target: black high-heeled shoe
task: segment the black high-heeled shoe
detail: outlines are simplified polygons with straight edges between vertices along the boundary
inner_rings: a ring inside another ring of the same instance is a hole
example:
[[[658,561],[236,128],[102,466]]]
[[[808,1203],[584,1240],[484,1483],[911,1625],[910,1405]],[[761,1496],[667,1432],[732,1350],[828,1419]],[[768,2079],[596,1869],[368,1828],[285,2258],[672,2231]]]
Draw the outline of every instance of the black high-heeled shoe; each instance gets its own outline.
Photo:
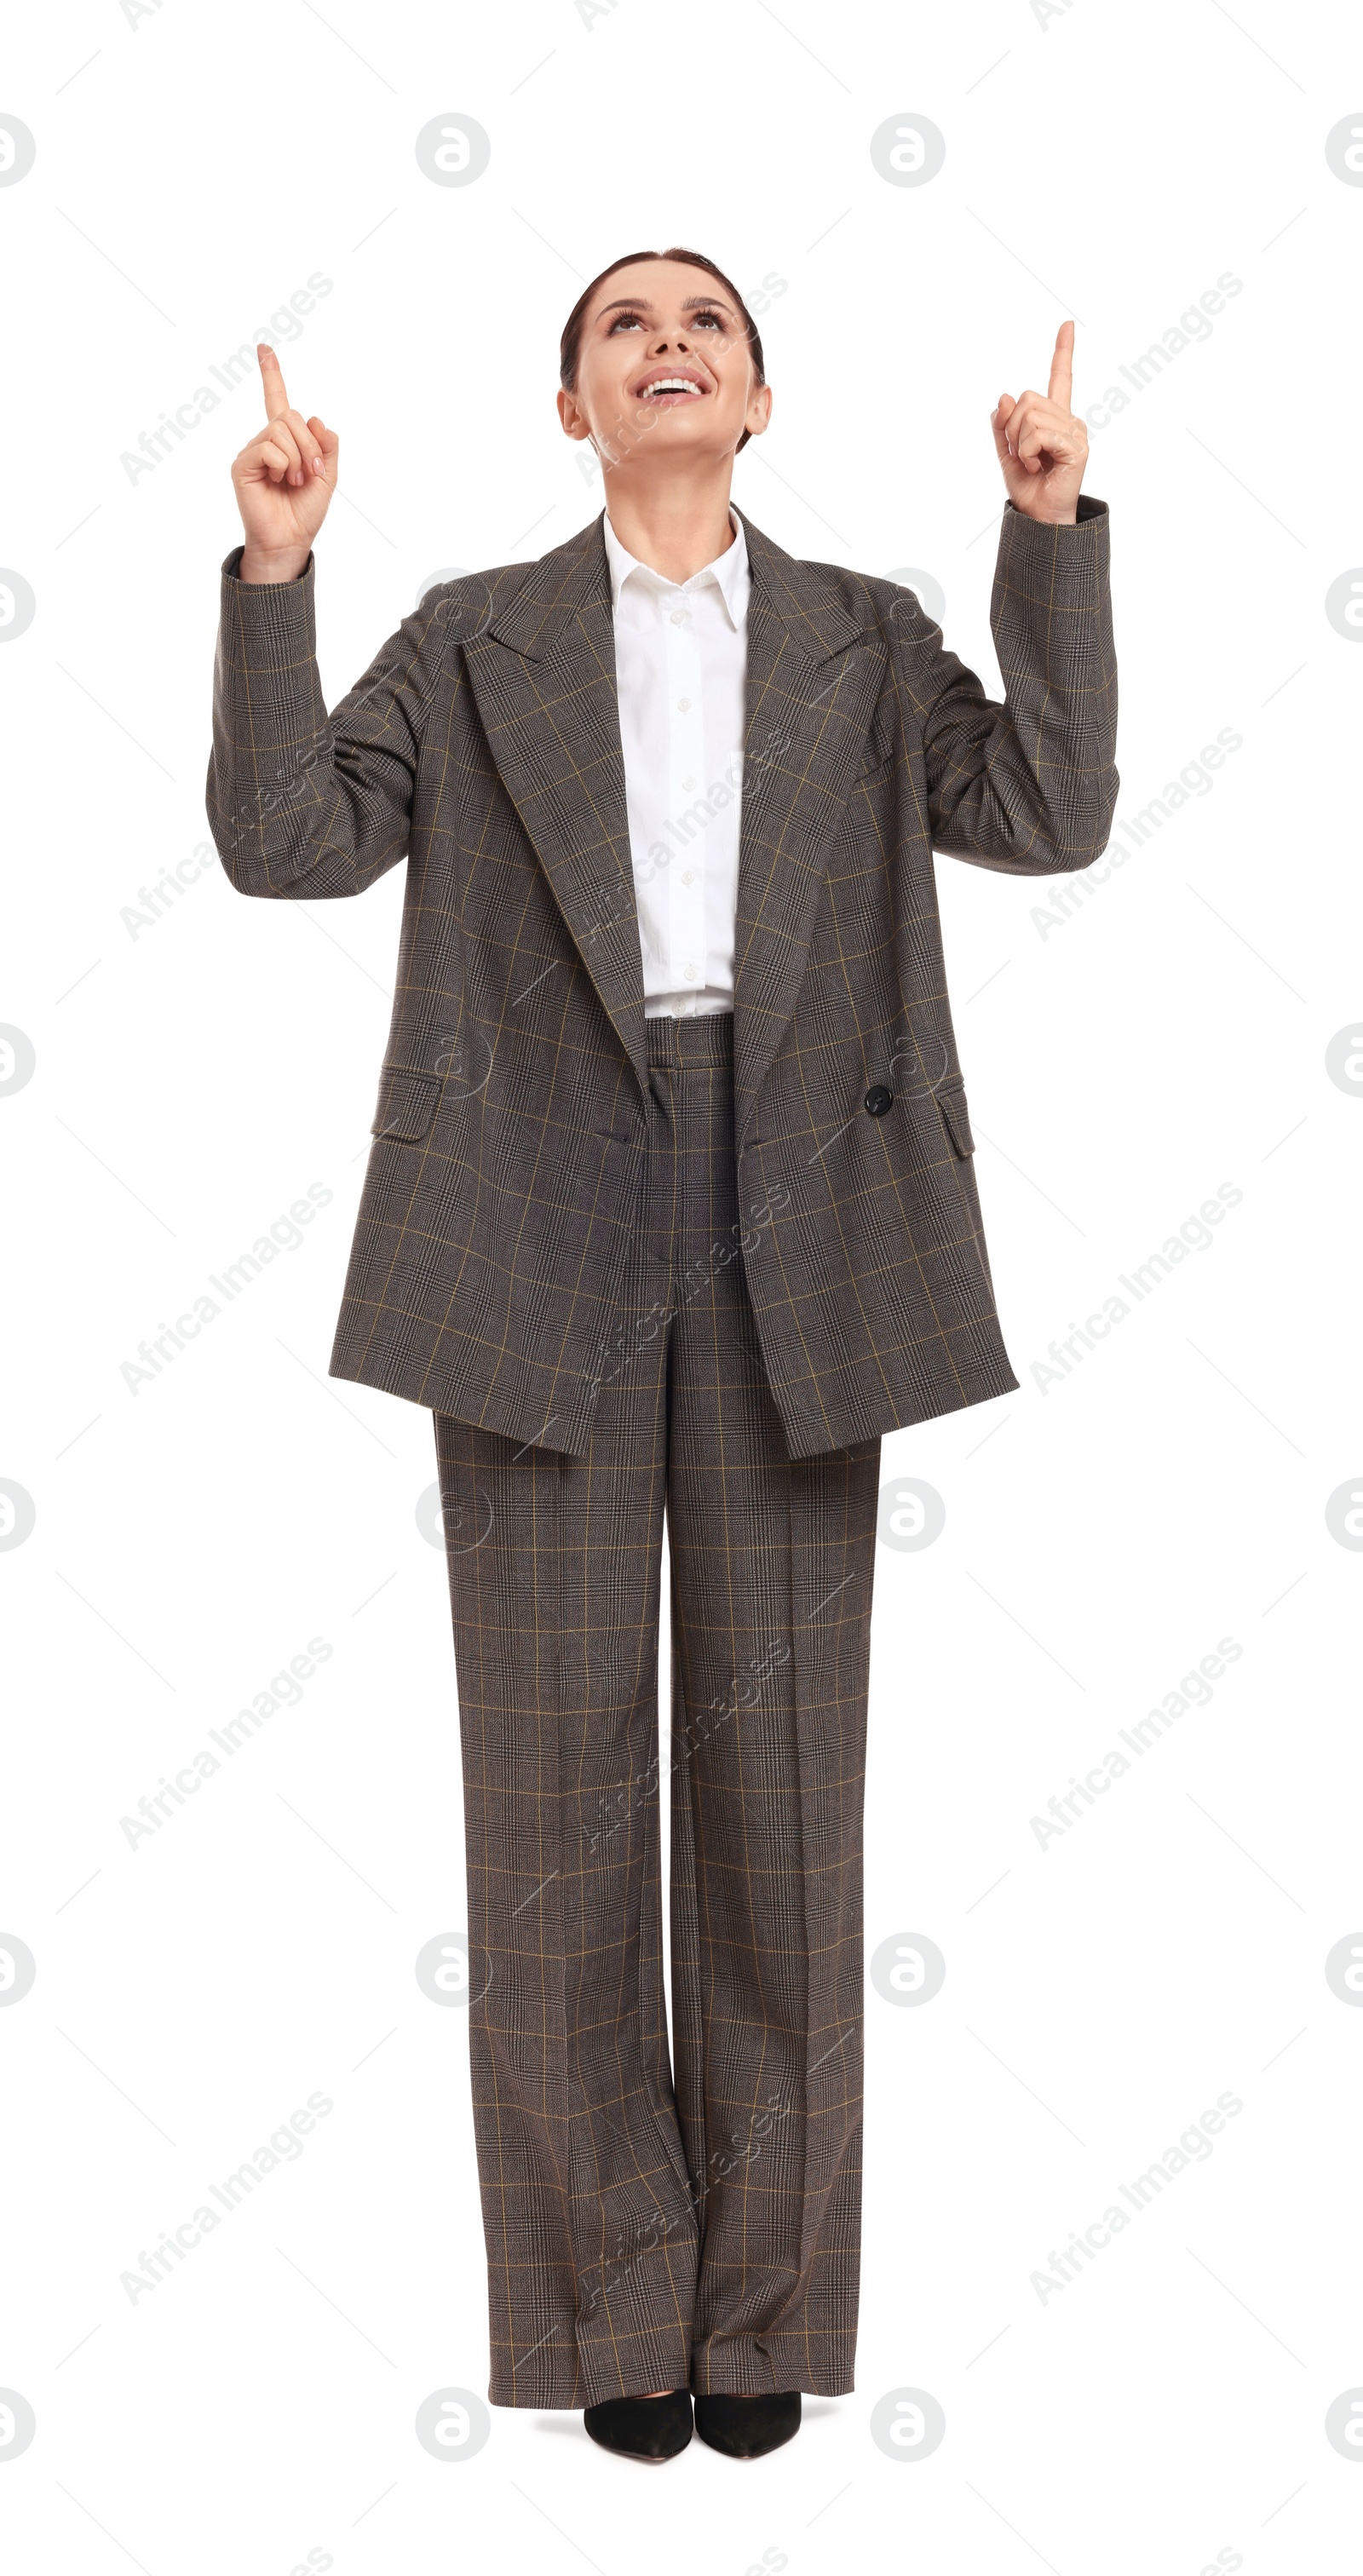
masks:
[[[760,2457],[789,2441],[799,2429],[802,2419],[801,2392],[784,2392],[696,2394],[694,2401],[695,2431],[709,2446],[729,2456],[745,2460]]]
[[[584,2410],[584,2426],[589,2436],[600,2445],[620,2455],[654,2463],[676,2457],[689,2443],[692,2433],[692,2405],[689,2389],[678,2389],[661,2396],[624,2397],[600,2402]]]

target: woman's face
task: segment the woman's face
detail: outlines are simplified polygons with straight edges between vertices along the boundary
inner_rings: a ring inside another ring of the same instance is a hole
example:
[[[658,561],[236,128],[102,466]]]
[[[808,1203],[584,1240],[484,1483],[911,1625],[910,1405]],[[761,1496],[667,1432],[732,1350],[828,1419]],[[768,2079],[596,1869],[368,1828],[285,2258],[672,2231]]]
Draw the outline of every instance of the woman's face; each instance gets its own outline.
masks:
[[[756,434],[767,426],[771,391],[757,383],[742,318],[719,283],[708,272],[680,262],[650,260],[617,270],[602,282],[582,326],[575,392],[558,392],[559,415],[569,436],[594,439],[606,467],[644,466],[644,471],[733,453],[745,428]]]

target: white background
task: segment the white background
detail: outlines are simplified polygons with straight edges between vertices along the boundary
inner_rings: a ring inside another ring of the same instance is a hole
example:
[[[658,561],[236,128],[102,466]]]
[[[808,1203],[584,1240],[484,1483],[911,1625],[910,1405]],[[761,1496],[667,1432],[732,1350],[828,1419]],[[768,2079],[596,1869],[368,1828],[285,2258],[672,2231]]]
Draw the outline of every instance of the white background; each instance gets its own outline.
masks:
[[[1355,644],[1326,620],[1326,588],[1363,557],[1356,330],[1363,195],[1326,167],[1325,134],[1363,104],[1363,61],[1342,13],[1201,0],[915,9],[705,0],[463,7],[168,0],[130,23],[118,0],[70,0],[12,26],[1,105],[37,137],[34,169],[0,196],[10,351],[0,559],[33,587],[34,621],[0,649],[11,914],[0,1016],[36,1049],[34,1078],[3,1100],[10,1382],[0,1473],[34,1498],[33,1535],[0,1557],[9,1638],[3,1931],[35,1954],[34,1990],[8,2011],[1,2380],[36,2410],[36,2438],[0,2465],[0,2517],[22,2576],[528,2566],[553,2571],[921,2566],[938,2572],[1300,2570],[1355,2564],[1363,2464],[1326,2440],[1326,2407],[1363,2380],[1358,2154],[1363,2017],[1329,1990],[1326,1953],[1363,1926],[1358,1729],[1349,1663],[1361,1561],[1326,1528],[1326,1500],[1363,1467],[1356,1401],[1356,1101],[1327,1076],[1325,1049],[1358,1008]],[[877,1558],[867,1848],[867,1946],[921,1934],[947,1959],[935,2001],[900,2009],[868,1987],[865,2248],[856,2394],[807,2402],[796,2444],[742,2469],[694,2445],[660,2482],[591,2448],[576,2416],[497,2411],[477,2457],[432,2459],[412,2423],[433,2390],[486,2391],[486,2305],[462,2015],[426,2001],[412,1965],[464,1912],[456,1706],[444,1564],[416,1517],[435,1475],[428,1415],[325,1375],[388,1018],[403,871],[352,906],[247,905],[200,853],[219,563],[239,535],[227,469],[261,415],[249,383],[135,481],[120,460],[317,271],[333,284],[282,359],[291,398],[341,429],[341,491],[317,549],[321,673],[334,704],[437,569],[503,563],[564,541],[601,506],[554,414],[559,328],[582,283],[618,253],[680,237],[759,293],[775,418],[736,465],[738,503],[794,554],[940,581],[948,641],[998,690],[986,616],[1001,488],[987,412],[1044,374],[1058,321],[1078,316],[1077,406],[1087,407],[1225,271],[1242,284],[1212,328],[1094,436],[1087,487],[1111,504],[1123,816],[1134,817],[1225,727],[1243,739],[1211,783],[1040,925],[1053,887],[939,861],[948,958],[999,1306],[1020,1393],[886,1440],[883,1466],[944,1498],[941,1538]],[[333,1194],[302,1239],[136,1394],[121,1367],[315,1181]],[[316,2090],[333,2104],[294,2159],[134,2304],[120,2280]],[[120,1822],[316,1636],[333,1648],[300,1697],[133,1849]],[[1031,1368],[1225,1182],[1241,1201],[1103,1342],[1042,1392]],[[1243,1650],[1210,1692],[1044,1848],[1031,1823],[1228,1636]],[[1033,2280],[1224,2093],[1242,2107],[1124,2232],[1043,2298]],[[476,185],[431,185],[413,142],[442,113],[476,117],[493,147]],[[897,188],[871,165],[874,129],[917,113],[947,137],[940,176]],[[929,2391],[947,2420],[931,2458],[875,2445],[871,2409],[898,2389]],[[182,861],[188,882],[135,937],[124,914]]]

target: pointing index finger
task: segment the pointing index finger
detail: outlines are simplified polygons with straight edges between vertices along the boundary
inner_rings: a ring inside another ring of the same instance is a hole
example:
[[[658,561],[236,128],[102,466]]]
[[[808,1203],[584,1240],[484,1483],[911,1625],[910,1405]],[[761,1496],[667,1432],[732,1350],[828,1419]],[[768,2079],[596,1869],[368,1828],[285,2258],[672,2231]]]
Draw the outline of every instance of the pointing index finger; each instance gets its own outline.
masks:
[[[1048,399],[1063,407],[1068,412],[1072,407],[1072,359],[1074,343],[1074,322],[1068,319],[1060,326],[1051,365],[1048,387]]]
[[[271,347],[262,342],[256,345],[264,393],[267,419],[274,420],[286,413],[290,407],[277,355]]]

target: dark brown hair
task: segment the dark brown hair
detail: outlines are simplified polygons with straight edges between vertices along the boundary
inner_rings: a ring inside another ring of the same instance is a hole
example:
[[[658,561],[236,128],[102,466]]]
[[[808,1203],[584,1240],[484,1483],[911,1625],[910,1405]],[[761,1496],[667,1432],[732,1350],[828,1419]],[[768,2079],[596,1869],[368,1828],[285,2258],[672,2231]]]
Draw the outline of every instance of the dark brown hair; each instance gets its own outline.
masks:
[[[575,392],[582,334],[589,308],[600,286],[618,270],[641,262],[663,260],[688,264],[710,273],[725,289],[741,316],[758,383],[765,385],[764,359],[760,336],[742,296],[724,272],[707,256],[688,248],[674,246],[664,250],[645,250],[615,259],[586,287],[567,319],[561,337],[560,382],[565,390]],[[734,452],[740,452],[752,433],[745,427]]]

